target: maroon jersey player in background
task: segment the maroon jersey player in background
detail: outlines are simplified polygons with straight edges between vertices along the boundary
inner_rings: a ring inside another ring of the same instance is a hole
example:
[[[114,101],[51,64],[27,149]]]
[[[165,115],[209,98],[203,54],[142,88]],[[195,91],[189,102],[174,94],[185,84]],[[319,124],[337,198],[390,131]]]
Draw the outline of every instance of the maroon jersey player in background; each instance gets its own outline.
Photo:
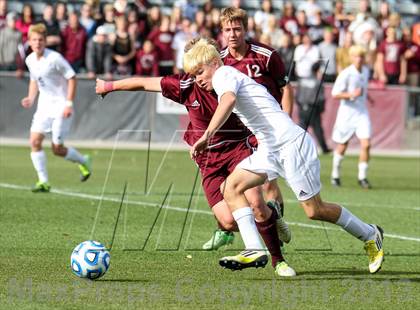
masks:
[[[221,228],[231,234],[233,242],[233,231],[237,231],[237,226],[229,209],[223,198],[220,187],[223,182],[236,166],[240,162],[252,153],[252,145],[256,145],[256,139],[233,113],[219,132],[212,141],[212,146],[195,160],[200,170],[202,178],[202,186],[209,204]],[[117,81],[107,82],[97,79],[96,88],[96,94],[105,94],[109,92],[118,90],[131,91],[139,90],[161,92],[166,97],[185,106],[188,112],[190,122],[183,138],[189,145],[193,145],[203,133],[218,105],[215,93],[206,91],[197,86],[193,77],[186,74],[152,78],[135,77]],[[247,194],[250,200],[255,215],[257,228],[267,247],[272,257],[272,264],[275,269],[275,273],[280,276],[290,276],[290,268],[282,256],[277,226],[280,222],[282,236],[289,236],[282,241],[290,242],[290,232],[287,226],[275,209],[270,208],[266,205],[262,196],[261,189],[257,187],[249,190]]]
[[[252,78],[257,82],[265,86],[273,97],[278,101],[284,111],[290,115],[292,114],[293,102],[293,90],[287,79],[284,64],[279,54],[272,48],[261,43],[248,41],[245,38],[247,29],[248,17],[246,11],[239,8],[230,7],[223,10],[221,16],[221,31],[228,46],[221,51],[221,57],[224,64],[232,66]],[[277,181],[273,180],[272,182],[266,183],[263,187],[269,205],[277,207],[283,214],[283,199]]]

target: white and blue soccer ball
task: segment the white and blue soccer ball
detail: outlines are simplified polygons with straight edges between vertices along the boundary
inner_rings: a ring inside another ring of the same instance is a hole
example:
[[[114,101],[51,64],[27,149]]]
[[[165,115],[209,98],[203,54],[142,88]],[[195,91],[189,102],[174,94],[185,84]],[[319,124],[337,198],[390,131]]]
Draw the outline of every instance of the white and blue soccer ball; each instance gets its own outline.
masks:
[[[85,241],[76,246],[71,255],[71,268],[73,273],[77,276],[81,278],[85,278],[93,280],[102,277],[107,271],[109,267],[110,263],[110,254],[107,248],[102,244],[96,241],[88,240],[90,241]]]

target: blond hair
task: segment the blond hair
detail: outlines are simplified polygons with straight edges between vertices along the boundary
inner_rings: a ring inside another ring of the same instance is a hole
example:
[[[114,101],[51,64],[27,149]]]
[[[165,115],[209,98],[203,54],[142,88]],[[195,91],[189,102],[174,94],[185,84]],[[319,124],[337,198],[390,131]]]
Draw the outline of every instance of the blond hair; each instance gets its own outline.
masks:
[[[366,49],[363,47],[359,45],[352,45],[349,50],[349,55],[352,56],[365,56],[366,52]]]
[[[183,65],[184,71],[188,73],[192,73],[201,65],[206,64],[210,64],[214,59],[221,63],[220,55],[215,42],[206,38],[200,37],[191,40],[187,44],[185,50],[186,50],[183,57]]]
[[[45,38],[46,38],[47,32],[46,26],[42,23],[36,23],[38,24],[34,24],[29,27],[28,36],[29,39],[33,33],[36,33],[41,35]]]
[[[248,27],[248,16],[245,10],[238,8],[233,7],[230,7],[223,9],[220,18],[220,23],[223,28],[223,25],[229,22],[238,21],[242,23],[246,31]]]

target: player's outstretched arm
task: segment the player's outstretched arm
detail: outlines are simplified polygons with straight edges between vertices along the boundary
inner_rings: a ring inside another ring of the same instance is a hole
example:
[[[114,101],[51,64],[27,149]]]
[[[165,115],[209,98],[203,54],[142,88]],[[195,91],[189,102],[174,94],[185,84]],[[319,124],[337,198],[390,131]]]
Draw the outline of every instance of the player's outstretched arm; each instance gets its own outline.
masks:
[[[193,158],[200,153],[204,151],[207,147],[210,140],[214,135],[223,125],[227,120],[231,114],[235,106],[236,100],[236,95],[232,92],[227,92],[222,95],[219,104],[206,130],[203,135],[192,147],[190,151],[190,157]]]
[[[96,80],[96,86],[95,90],[98,95],[105,95],[110,92],[115,91],[145,91],[160,92],[162,91],[160,82],[161,82],[162,77],[133,77],[129,78],[115,81],[106,81],[99,79]]]

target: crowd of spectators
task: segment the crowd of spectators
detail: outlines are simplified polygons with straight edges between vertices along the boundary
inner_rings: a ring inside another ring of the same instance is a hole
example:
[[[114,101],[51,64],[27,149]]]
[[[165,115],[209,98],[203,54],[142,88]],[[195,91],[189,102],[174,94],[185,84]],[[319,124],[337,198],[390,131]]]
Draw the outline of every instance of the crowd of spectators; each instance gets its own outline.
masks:
[[[89,0],[78,6],[59,1],[52,3],[46,2],[41,15],[36,17],[30,2],[25,2],[20,12],[8,11],[6,0],[0,0],[0,70],[16,71],[19,77],[24,70],[24,59],[31,52],[26,42],[29,25],[40,22],[44,23],[48,30],[47,47],[61,52],[77,73],[84,73],[90,78],[95,78],[99,74],[110,80],[114,74],[155,76],[181,72],[182,68],[182,56],[186,42],[198,34],[215,38],[221,47],[226,45],[220,33],[219,22],[221,8],[214,7],[211,0],[199,5],[190,0],[176,0],[172,8],[165,8],[149,5],[148,0],[116,0],[112,3]],[[310,75],[314,64],[321,60],[324,65],[329,61],[326,71],[326,81],[333,81],[338,73],[350,63],[348,52],[352,44],[362,45],[368,50],[367,63],[371,71],[371,78],[387,84],[398,84],[419,85],[420,60],[420,24],[418,20],[408,25],[397,12],[393,12],[386,1],[382,1],[377,12],[373,13],[368,0],[360,0],[357,11],[345,12],[344,1],[336,0],[332,12],[325,12],[315,0],[308,0],[296,5],[291,1],[285,1],[281,11],[273,10],[272,0],[262,0],[260,8],[248,17],[248,39],[264,43],[278,50],[287,67],[295,60],[294,76],[303,78]],[[241,0],[231,0],[232,6],[241,6]]]

